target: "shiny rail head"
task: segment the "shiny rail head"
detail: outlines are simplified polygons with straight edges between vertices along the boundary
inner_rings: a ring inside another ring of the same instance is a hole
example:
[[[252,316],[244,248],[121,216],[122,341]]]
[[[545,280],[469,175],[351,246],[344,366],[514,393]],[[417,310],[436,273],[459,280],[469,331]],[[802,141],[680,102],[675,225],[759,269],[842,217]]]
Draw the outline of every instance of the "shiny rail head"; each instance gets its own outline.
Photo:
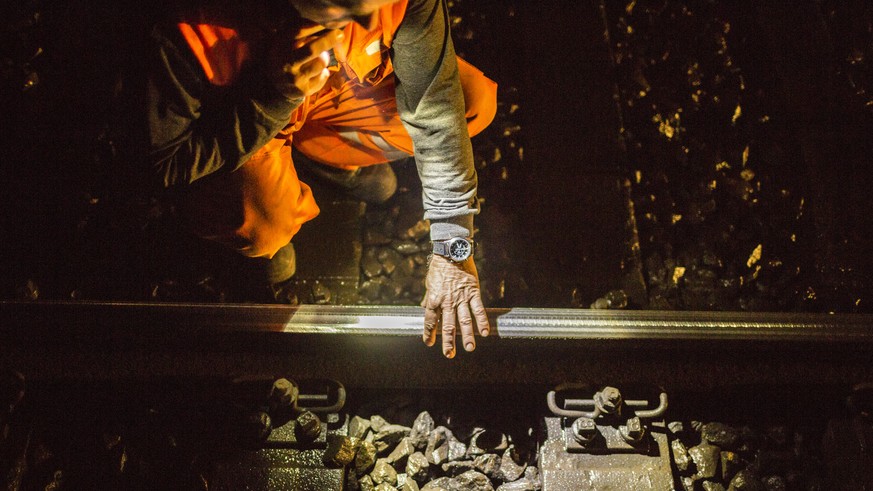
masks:
[[[296,306],[237,304],[169,304],[82,302],[0,302],[0,335],[23,335],[28,329],[61,326],[99,332],[103,330],[116,332],[169,329],[179,326],[205,333],[266,332],[292,334],[421,337],[424,311],[418,307],[370,306],[330,306],[308,305]],[[653,340],[780,340],[810,342],[836,342],[873,343],[873,316],[862,314],[837,314],[656,311],[605,311],[601,310],[512,308],[508,309],[489,309],[488,313],[492,328],[491,336],[504,339]]]

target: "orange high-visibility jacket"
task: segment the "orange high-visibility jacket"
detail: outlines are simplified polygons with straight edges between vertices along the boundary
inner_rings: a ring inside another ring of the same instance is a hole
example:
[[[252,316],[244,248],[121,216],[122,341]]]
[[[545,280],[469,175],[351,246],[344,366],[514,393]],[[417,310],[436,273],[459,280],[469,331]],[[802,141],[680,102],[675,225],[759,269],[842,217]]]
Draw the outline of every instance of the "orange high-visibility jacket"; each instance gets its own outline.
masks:
[[[377,14],[378,21],[374,29],[369,31],[356,23],[349,23],[344,29],[344,36],[342,46],[337,48],[335,55],[349,80],[364,84],[374,85],[393,72],[386,50],[390,48],[394,35],[404,16],[408,4],[408,0],[402,0],[381,8]],[[235,29],[212,24],[202,23],[179,22],[178,27],[201,65],[209,82],[215,85],[224,86],[233,84],[239,76],[242,67],[250,55],[250,43]],[[305,102],[288,123],[292,125],[303,121]]]
[[[255,154],[240,169],[223,179],[203,184],[206,190],[189,200],[188,215],[196,232],[202,236],[228,245],[249,257],[272,256],[281,247],[287,244],[305,222],[317,216],[319,209],[308,185],[300,181],[292,164],[287,138],[304,123],[308,100],[296,109],[282,134],[288,136],[274,138]],[[179,22],[179,29],[199,62],[209,82],[218,86],[233,85],[250,55],[249,43],[236,29],[210,24],[193,24]],[[380,28],[369,33],[356,24],[349,24],[344,33],[344,53],[336,53],[337,58],[344,58],[346,74],[359,80],[383,65],[387,59],[382,50],[369,48],[375,42],[390,46],[391,39],[405,12],[406,4],[404,0],[379,11]]]
[[[303,223],[317,215],[318,209],[307,185],[298,180],[291,160],[289,143],[295,132],[303,127],[312,104],[321,97],[322,108],[336,87],[329,83],[320,93],[306,99],[289,116],[285,127],[245,161],[231,166],[232,172],[223,172],[202,180],[187,174],[188,181],[196,179],[188,208],[195,232],[204,237],[224,243],[249,256],[270,256],[293,237]],[[393,79],[386,77],[394,71],[387,51],[406,12],[408,1],[404,0],[381,8],[377,15],[377,27],[371,31],[353,23],[345,27],[343,45],[335,49],[335,58],[341,62],[333,78],[364,87],[389,85],[393,97]],[[178,29],[191,49],[209,84],[218,87],[232,87],[242,76],[243,70],[253,53],[263,53],[258,36],[245,36],[242,30],[213,22],[189,20],[178,24]],[[467,64],[462,64],[462,79],[484,79],[483,90],[470,90],[471,94],[484,93],[489,95],[477,98],[486,102],[479,119],[467,114],[468,125],[478,131],[489,123],[496,109],[496,85]],[[394,108],[394,122],[408,142],[390,141],[392,145],[408,153],[412,152],[412,144],[401,125]],[[463,213],[468,213],[460,230],[472,230],[470,213],[475,211],[473,200]],[[465,97],[469,109],[471,99],[465,90]],[[463,77],[465,73],[474,73],[473,77]],[[475,201],[475,179],[472,192]],[[377,113],[386,109],[379,106]]]

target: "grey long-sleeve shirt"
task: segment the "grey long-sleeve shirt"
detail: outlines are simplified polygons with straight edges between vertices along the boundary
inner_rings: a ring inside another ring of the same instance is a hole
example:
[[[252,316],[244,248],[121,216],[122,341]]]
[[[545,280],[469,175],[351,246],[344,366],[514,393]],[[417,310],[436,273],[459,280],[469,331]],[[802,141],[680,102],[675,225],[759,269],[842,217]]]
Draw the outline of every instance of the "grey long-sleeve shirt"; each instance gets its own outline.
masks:
[[[219,87],[209,84],[199,64],[174,26],[154,30],[155,58],[148,82],[148,105],[150,156],[153,167],[165,186],[188,183],[212,173],[234,171],[284,127],[301,101],[288,101],[272,86],[254,61],[230,87]],[[473,235],[473,214],[478,213],[477,182],[465,117],[464,99],[459,80],[457,63],[450,35],[449,17],[444,0],[409,0],[408,8],[393,41],[391,52],[395,78],[397,104],[400,117],[413,142],[417,166],[423,189],[424,218],[431,220],[431,239],[436,240]]]

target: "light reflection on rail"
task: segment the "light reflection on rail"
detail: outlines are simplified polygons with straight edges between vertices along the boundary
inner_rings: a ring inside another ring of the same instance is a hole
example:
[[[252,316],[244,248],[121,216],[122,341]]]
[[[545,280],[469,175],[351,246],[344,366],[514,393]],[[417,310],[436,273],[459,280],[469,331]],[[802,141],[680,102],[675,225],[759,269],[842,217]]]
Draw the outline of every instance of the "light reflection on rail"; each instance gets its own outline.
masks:
[[[300,306],[221,304],[172,304],[64,302],[0,302],[0,335],[24,334],[31,327],[61,324],[98,332],[104,328],[117,330],[129,325],[147,329],[179,324],[209,332],[282,332],[290,334],[341,334],[375,336],[420,336],[424,313],[417,307],[304,305]],[[493,334],[499,338],[573,339],[752,340],[793,340],[814,342],[847,341],[867,343],[873,341],[873,315],[857,314],[825,314],[667,311],[605,311],[601,310],[513,308],[489,310]]]

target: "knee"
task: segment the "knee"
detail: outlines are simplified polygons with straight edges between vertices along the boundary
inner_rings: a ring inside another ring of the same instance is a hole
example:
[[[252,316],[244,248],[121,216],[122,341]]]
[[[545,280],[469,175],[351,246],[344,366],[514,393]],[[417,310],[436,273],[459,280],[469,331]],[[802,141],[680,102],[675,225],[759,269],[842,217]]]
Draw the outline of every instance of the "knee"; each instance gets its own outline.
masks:
[[[253,258],[272,258],[283,246],[288,244],[295,233],[289,233],[282,227],[274,227],[262,224],[258,229],[244,235],[241,240],[237,240],[235,249],[242,255]]]
[[[272,258],[277,252],[288,244],[299,231],[303,223],[309,220],[318,214],[318,209],[313,203],[311,209],[306,208],[293,211],[280,208],[268,211],[261,209],[254,212],[249,211],[245,224],[233,234],[237,251],[248,257],[257,257]]]

